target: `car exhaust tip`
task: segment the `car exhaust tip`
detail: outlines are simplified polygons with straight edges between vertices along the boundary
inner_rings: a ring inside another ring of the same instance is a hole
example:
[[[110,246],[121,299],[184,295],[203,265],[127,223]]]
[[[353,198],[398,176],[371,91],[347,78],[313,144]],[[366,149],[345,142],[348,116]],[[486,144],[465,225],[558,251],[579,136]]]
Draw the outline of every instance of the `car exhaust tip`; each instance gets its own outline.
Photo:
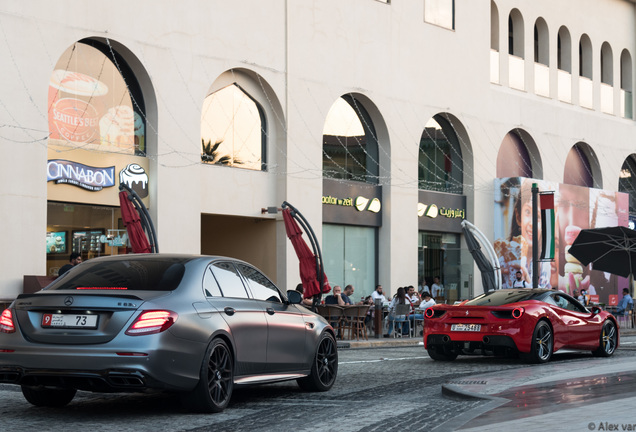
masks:
[[[444,335],[442,338],[443,343],[447,343],[450,342],[450,337],[448,335]]]
[[[490,338],[488,336],[484,336],[483,339],[483,343],[485,344],[489,344],[490,342]]]

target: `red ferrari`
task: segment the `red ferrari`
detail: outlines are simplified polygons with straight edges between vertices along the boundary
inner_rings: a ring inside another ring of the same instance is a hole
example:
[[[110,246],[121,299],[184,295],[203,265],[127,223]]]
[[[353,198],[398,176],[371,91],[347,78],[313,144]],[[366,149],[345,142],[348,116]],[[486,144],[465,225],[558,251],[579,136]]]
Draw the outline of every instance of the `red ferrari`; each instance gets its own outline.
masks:
[[[588,309],[570,296],[560,291],[544,289],[503,289],[489,292],[457,305],[437,305],[425,310],[424,345],[433,360],[452,361],[459,355],[505,355],[518,354],[527,361],[534,363],[543,363],[549,361],[553,353],[563,349],[589,350],[596,356],[607,357],[613,355],[619,344],[618,325],[613,315],[596,307]]]

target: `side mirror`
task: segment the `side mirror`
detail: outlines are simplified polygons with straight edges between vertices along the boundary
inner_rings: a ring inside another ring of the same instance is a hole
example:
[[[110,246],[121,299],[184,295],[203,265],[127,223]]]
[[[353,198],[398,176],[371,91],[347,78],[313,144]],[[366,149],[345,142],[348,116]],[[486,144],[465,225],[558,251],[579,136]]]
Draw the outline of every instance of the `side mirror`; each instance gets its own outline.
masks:
[[[301,304],[303,299],[301,293],[295,290],[289,290],[287,291],[287,295],[288,301],[292,304]]]
[[[601,312],[601,308],[597,306],[593,306],[591,310],[592,314],[595,315]]]

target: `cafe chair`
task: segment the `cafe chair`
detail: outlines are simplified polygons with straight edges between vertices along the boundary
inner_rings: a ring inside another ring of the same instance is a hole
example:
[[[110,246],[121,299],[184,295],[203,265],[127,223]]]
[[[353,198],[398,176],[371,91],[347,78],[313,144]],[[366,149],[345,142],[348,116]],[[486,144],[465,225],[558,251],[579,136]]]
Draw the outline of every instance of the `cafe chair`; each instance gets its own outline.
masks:
[[[368,338],[366,330],[365,319],[370,306],[368,305],[356,305],[345,307],[343,311],[344,316],[343,325],[343,335],[348,332],[348,338],[358,340],[362,337],[367,340]]]
[[[342,339],[344,332],[344,308],[338,305],[317,305],[317,309],[318,313],[326,319],[336,332],[337,338]]]
[[[394,316],[394,331],[393,333],[394,337],[402,337],[403,330],[403,326],[406,325],[408,329],[408,334],[410,338],[411,334],[411,328],[410,321],[408,318],[411,308],[410,304],[396,304],[393,312]]]

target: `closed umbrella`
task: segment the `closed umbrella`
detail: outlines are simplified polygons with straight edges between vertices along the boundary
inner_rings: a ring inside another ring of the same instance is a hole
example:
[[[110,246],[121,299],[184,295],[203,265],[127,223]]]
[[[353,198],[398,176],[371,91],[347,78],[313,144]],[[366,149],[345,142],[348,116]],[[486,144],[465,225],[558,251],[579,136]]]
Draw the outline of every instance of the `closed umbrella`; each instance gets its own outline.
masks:
[[[141,219],[139,214],[129,199],[127,191],[122,191],[119,193],[120,205],[123,223],[126,228],[133,253],[150,253],[152,249],[141,223]]]
[[[469,228],[466,223],[462,223],[462,228],[468,249],[476,263],[481,273],[482,282],[484,290],[486,293],[497,288],[495,276],[495,270],[492,264],[486,257],[481,249],[481,246]]]
[[[293,216],[288,204],[283,210],[283,218],[287,235],[293,246],[299,261],[299,267],[300,277],[303,287],[303,294],[304,298],[311,298],[315,296],[319,296],[331,290],[326,276],[322,270],[322,289],[319,275],[321,275],[321,266],[319,256],[312,251],[302,237],[303,232]]]
[[[592,263],[593,269],[626,277],[633,275],[633,271],[636,267],[636,231],[621,226],[581,230],[568,252],[575,257],[585,266]]]

